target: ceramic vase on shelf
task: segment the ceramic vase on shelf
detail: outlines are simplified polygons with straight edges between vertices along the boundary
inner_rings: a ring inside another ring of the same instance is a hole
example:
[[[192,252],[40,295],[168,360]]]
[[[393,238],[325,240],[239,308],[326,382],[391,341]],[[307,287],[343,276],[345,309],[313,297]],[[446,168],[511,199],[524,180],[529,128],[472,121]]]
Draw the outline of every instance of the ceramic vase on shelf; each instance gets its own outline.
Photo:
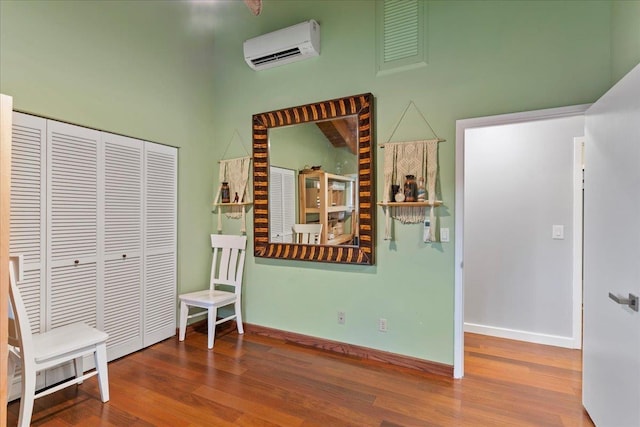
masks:
[[[228,183],[229,182],[222,182],[221,187],[221,202],[224,203],[230,203],[230,189]]]
[[[424,202],[426,198],[425,193],[426,195],[424,179],[423,177],[419,177],[417,187],[417,201],[420,202]]]
[[[397,193],[394,196],[395,203],[396,202],[404,202],[405,200],[405,195],[403,191],[399,189],[398,189]]]
[[[395,199],[396,194],[398,193],[400,189],[400,185],[398,185],[392,184],[391,187],[390,197],[390,201],[394,201]]]
[[[406,179],[404,185],[404,193],[406,202],[415,202],[417,197],[417,186],[416,181],[414,175],[406,175]]]

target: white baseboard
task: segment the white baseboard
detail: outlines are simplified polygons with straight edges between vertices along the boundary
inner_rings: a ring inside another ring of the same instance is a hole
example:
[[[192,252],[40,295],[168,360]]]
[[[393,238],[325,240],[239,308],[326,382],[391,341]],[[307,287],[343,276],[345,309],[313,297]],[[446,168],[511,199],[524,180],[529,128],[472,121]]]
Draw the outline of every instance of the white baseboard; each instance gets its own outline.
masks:
[[[573,349],[577,348],[573,337],[568,337],[531,332],[510,329],[469,323],[465,322],[464,325],[464,332],[467,332],[515,340],[560,347]]]

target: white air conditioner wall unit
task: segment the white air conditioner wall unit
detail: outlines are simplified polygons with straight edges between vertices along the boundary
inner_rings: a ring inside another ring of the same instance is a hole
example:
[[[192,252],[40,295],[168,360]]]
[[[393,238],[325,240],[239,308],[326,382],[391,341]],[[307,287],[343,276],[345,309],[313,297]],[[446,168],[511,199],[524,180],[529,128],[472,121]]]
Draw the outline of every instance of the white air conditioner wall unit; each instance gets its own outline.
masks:
[[[286,28],[262,35],[245,41],[243,47],[245,60],[250,67],[255,70],[261,70],[317,56],[320,54],[320,25],[314,20],[310,20]]]

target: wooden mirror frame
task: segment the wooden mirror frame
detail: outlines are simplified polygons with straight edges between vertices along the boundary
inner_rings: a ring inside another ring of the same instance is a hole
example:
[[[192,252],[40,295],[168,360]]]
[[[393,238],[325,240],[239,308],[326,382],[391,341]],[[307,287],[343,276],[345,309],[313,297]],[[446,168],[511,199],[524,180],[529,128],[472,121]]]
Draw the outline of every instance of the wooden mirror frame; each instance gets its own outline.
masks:
[[[369,93],[357,95],[263,113],[253,115],[253,122],[254,196],[254,253],[255,257],[369,265],[373,265],[375,240],[374,230],[375,194],[373,186],[374,180],[373,145],[373,95]],[[278,127],[333,119],[356,115],[358,122],[358,219],[359,241],[357,246],[312,245],[289,243],[275,243],[269,242],[268,182],[269,178],[269,129]]]

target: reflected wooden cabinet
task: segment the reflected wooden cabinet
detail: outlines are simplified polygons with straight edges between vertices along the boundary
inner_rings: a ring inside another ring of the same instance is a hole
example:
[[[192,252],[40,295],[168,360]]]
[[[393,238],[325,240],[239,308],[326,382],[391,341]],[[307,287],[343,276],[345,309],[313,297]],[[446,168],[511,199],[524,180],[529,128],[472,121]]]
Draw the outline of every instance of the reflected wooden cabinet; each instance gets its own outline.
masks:
[[[346,176],[333,174],[322,171],[316,171],[308,173],[300,173],[299,178],[299,223],[319,223],[323,225],[320,244],[337,245],[346,245],[357,244],[357,216],[355,210],[357,205],[355,198],[355,176]]]

